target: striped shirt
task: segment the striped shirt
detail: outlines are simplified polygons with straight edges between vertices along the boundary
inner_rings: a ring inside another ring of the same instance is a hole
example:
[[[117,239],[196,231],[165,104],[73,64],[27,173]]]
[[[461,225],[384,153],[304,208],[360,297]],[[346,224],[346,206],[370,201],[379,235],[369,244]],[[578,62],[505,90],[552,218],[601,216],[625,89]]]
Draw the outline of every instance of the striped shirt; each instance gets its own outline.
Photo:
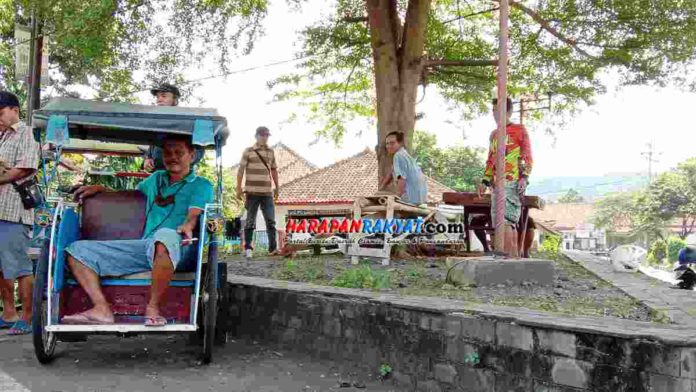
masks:
[[[272,195],[272,183],[269,169],[277,169],[274,151],[267,146],[263,146],[256,143],[255,145],[246,149],[243,153],[239,166],[239,170],[243,171],[246,177],[244,189],[246,193],[258,195]],[[262,156],[266,163],[264,164],[259,155]]]
[[[34,139],[32,129],[28,126],[22,123],[17,123],[3,132],[0,130],[0,161],[8,168],[38,169],[39,160],[39,145]],[[31,225],[33,224],[33,210],[25,210],[18,193],[11,184],[0,185],[0,220]]]

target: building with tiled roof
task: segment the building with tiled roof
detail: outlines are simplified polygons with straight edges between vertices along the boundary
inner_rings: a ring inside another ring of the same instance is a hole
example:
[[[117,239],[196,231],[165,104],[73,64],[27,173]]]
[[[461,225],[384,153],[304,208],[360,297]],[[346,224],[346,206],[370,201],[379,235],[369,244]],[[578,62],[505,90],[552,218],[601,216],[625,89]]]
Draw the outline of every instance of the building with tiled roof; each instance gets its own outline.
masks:
[[[322,204],[352,204],[356,198],[363,196],[372,196],[378,191],[378,163],[376,153],[372,150],[366,148],[363,152],[345,159],[281,186],[277,203],[279,205]],[[442,201],[442,192],[453,192],[452,189],[426,176],[428,185],[428,202],[434,204]]]
[[[556,204],[546,204],[543,210],[534,209],[530,210],[530,215],[535,222],[552,230],[561,233],[563,238],[562,247],[567,250],[571,249],[586,250],[601,250],[606,248],[607,244],[606,230],[597,227],[592,223],[595,209],[593,204],[587,203],[558,203]]]

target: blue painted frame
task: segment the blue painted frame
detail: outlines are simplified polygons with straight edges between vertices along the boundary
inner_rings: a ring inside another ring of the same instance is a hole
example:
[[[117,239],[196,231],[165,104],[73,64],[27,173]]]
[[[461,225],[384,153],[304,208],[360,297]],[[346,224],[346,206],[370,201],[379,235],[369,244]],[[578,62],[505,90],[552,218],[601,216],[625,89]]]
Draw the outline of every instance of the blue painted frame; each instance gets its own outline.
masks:
[[[80,229],[79,216],[73,206],[66,206],[63,211],[57,233],[57,240],[55,244],[55,258],[53,266],[53,293],[57,294],[61,291],[64,284],[65,267],[66,261],[65,249],[73,242],[78,241],[80,234]]]
[[[122,279],[115,278],[111,279],[101,279],[101,285],[104,286],[151,286],[151,279]],[[172,280],[169,285],[171,287],[193,287],[194,283],[194,280],[178,280],[176,281]],[[77,286],[78,284],[75,280],[71,279],[67,279],[65,284],[72,286]]]

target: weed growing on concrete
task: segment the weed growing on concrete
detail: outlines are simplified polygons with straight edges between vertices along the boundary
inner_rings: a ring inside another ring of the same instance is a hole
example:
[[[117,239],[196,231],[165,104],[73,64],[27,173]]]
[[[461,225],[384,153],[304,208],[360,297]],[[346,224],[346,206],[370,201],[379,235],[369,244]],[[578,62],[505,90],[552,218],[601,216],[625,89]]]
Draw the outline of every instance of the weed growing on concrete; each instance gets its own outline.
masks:
[[[385,363],[386,364],[382,364],[379,369],[379,373],[382,378],[387,378],[391,373],[393,369],[392,369],[390,365]]]
[[[480,363],[480,360],[479,355],[476,351],[465,356],[464,361],[465,364],[469,364],[473,366],[474,366]]]
[[[362,265],[356,268],[347,269],[342,273],[332,280],[331,285],[336,287],[355,288],[382,289],[390,288],[390,272],[383,270],[373,270],[369,265]]]

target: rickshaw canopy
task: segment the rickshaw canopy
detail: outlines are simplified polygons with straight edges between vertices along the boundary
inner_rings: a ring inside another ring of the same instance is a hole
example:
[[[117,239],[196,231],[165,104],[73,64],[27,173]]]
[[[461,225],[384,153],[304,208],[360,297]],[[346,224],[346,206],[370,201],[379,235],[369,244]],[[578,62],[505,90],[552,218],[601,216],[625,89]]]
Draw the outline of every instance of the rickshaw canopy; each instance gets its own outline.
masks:
[[[44,107],[33,112],[34,128],[49,132],[57,124],[67,128],[70,139],[95,140],[103,142],[147,145],[159,143],[165,136],[173,134],[191,135],[195,145],[213,147],[217,142],[221,146],[225,144],[229,132],[225,118],[219,115],[216,109],[183,107],[156,106],[94,101],[69,98],[56,98],[50,100]]]

